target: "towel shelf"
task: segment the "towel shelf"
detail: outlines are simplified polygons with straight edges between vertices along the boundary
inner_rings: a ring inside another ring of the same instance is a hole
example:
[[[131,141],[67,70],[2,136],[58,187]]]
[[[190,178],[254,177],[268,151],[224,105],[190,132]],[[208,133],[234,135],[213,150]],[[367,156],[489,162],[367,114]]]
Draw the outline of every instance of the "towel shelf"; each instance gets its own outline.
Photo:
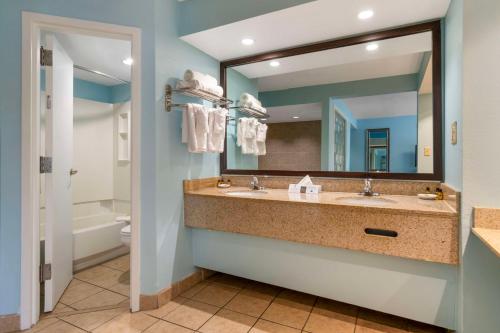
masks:
[[[167,84],[165,90],[165,111],[169,112],[175,107],[184,108],[188,105],[184,103],[182,104],[172,103],[172,96],[174,93],[181,94],[187,96],[199,98],[208,101],[212,103],[216,106],[228,107],[233,101],[224,97],[218,96],[212,93],[205,91],[197,89],[189,88],[185,88],[173,89],[171,85]]]
[[[259,119],[265,119],[271,117],[266,113],[262,112],[256,109],[250,107],[238,106],[232,106],[234,107],[229,107],[229,109],[233,109],[245,115]]]

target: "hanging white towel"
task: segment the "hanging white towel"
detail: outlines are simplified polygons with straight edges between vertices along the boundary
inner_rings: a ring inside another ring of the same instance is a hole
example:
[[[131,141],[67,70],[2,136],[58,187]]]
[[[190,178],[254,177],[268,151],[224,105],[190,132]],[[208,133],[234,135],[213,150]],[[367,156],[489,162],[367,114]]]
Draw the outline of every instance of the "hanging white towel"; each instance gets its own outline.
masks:
[[[246,123],[248,119],[249,118],[242,117],[237,120],[237,130],[236,128],[237,134],[237,141],[236,143],[238,147],[241,147],[243,143],[244,133],[245,128],[246,130]]]
[[[185,71],[184,76],[184,80],[189,81],[198,81],[203,84],[207,86],[218,86],[218,80],[213,77],[212,76],[188,69],[188,70]]]
[[[242,153],[245,154],[254,154],[257,152],[256,133],[258,123],[257,119],[253,118],[247,118],[246,126],[244,130],[243,131],[244,134],[242,146]]]
[[[186,110],[183,113],[182,136],[182,142],[187,143],[189,152],[197,152],[197,140],[196,133],[195,128],[196,130],[195,114],[197,109],[200,105],[189,103],[188,102]]]
[[[266,141],[268,125],[260,123],[257,125],[256,144],[256,155],[259,156],[266,155]]]
[[[213,152],[222,153],[224,150],[224,141],[225,137],[226,121],[228,113],[227,109],[218,108],[210,110],[209,115],[209,122],[208,145],[208,151]]]
[[[207,151],[209,126],[208,119],[208,108],[207,108],[198,104],[195,113],[195,125],[196,147],[196,151],[194,151],[198,153]]]

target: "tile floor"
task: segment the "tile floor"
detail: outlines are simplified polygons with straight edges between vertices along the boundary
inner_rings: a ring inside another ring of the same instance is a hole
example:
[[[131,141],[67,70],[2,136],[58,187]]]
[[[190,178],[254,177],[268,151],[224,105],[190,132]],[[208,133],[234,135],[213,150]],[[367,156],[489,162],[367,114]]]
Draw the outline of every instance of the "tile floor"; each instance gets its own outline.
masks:
[[[421,333],[448,332],[442,329],[414,322],[409,320],[290,290],[218,273],[208,280],[196,285],[157,310],[129,313],[125,295],[118,293],[121,288],[111,282],[119,275],[104,268],[119,270],[125,268],[124,259],[104,264],[90,272],[85,271],[74,276],[78,281],[73,288],[73,293],[68,292],[61,301],[61,309],[56,309],[56,313],[45,317],[33,328],[25,332],[52,333],[76,333],[85,332],[108,333],[122,332],[133,333],[241,333],[306,333],[399,333],[406,332]],[[115,304],[115,306],[92,309],[89,305]],[[103,276],[98,276],[102,272],[106,272]],[[86,298],[80,299],[85,294]]]

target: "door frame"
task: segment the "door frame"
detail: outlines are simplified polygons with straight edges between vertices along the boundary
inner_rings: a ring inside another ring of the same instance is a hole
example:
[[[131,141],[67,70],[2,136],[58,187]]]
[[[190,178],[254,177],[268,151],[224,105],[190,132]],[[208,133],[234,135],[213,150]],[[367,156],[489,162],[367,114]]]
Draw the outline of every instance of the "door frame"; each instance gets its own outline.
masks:
[[[41,29],[64,32],[84,34],[93,36],[127,40],[131,41],[131,52],[134,64],[131,69],[131,256],[130,306],[132,311],[139,311],[140,285],[140,222],[141,212],[140,173],[141,95],[141,29],[133,27],[55,16],[23,11],[22,17],[22,184],[21,269],[21,288],[20,309],[21,329],[27,329],[38,321],[40,313],[39,265],[40,261],[39,216],[40,200],[39,201],[40,185],[39,160],[40,152],[40,60],[39,54]]]

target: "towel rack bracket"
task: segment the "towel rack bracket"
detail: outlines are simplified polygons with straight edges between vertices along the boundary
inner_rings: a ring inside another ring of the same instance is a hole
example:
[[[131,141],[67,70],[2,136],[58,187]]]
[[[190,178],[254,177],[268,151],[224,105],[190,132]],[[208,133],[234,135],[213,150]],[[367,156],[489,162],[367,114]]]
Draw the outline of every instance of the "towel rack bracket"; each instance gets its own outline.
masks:
[[[224,97],[218,96],[209,92],[197,89],[189,88],[185,88],[173,89],[171,85],[167,84],[165,88],[165,111],[170,112],[174,107],[185,108],[188,104],[179,104],[173,103],[173,99],[172,96],[174,93],[197,98],[213,103],[214,107],[218,106],[227,107],[233,103],[233,101]]]

